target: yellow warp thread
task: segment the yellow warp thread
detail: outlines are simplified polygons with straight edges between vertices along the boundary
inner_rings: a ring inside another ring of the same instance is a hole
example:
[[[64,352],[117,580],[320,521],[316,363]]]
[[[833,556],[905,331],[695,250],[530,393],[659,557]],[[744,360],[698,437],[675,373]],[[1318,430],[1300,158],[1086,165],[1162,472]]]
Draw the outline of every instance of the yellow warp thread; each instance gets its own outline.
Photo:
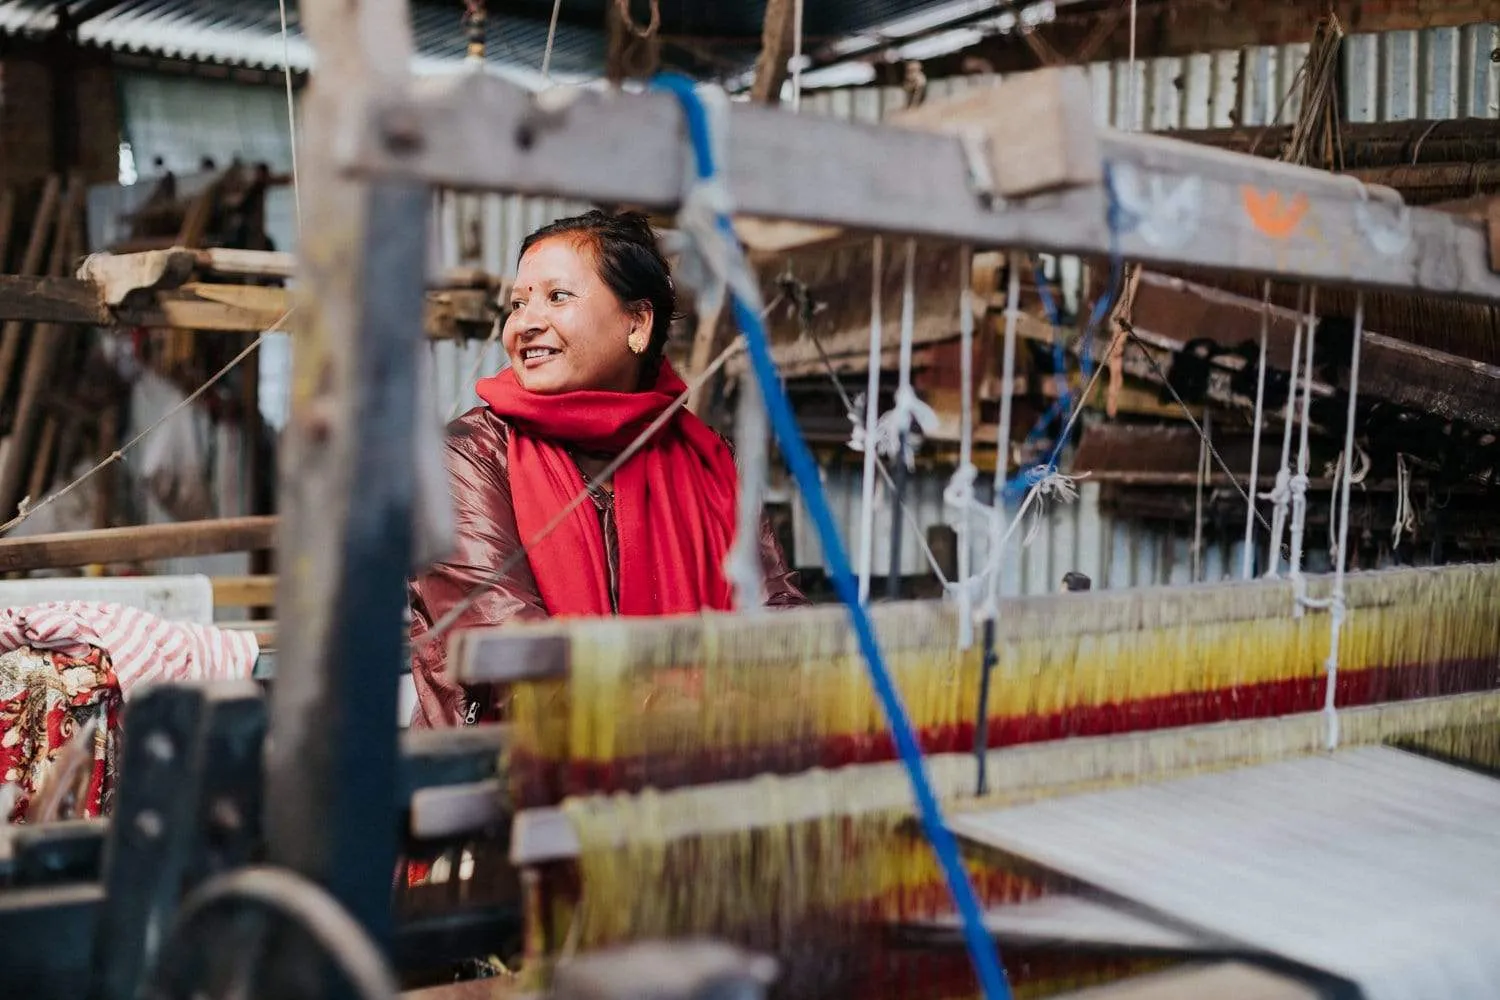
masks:
[[[513,704],[516,746],[546,760],[610,762],[638,758],[674,759],[710,751],[729,755],[757,747],[809,744],[835,736],[879,738],[887,728],[841,608],[822,607],[758,617],[712,615],[654,620],[592,620],[524,627],[567,634],[573,663],[570,680],[518,686]],[[1330,639],[1324,612],[1293,616],[1292,589],[1285,580],[1069,595],[1011,602],[1002,608],[989,718],[1044,718],[1079,709],[1321,677]],[[1500,605],[1500,566],[1458,566],[1351,574],[1339,669],[1347,681],[1367,669],[1458,660],[1500,661],[1500,629],[1492,609]],[[879,606],[872,611],[887,660],[915,728],[971,725],[979,681],[981,650],[960,651],[955,644],[955,607],[938,601]],[[1327,596],[1327,578],[1309,580],[1310,597]]]
[[[674,790],[568,799],[562,806],[578,837],[581,896],[552,929],[554,942],[570,934],[583,949],[647,938],[714,934],[775,946],[795,941],[805,921],[818,917],[908,919],[947,911],[942,880],[928,846],[912,829],[910,788],[898,764],[886,763]],[[927,759],[934,791],[950,811],[1014,804],[1048,796],[1172,778],[1204,769],[1238,766],[1320,751],[1323,735],[1319,713],[1009,748],[989,754],[995,793],[981,801],[973,799],[975,766],[972,756],[952,754]],[[1345,746],[1446,736],[1450,748],[1467,733],[1488,732],[1489,746],[1500,727],[1500,692],[1356,708],[1344,714]],[[977,850],[968,852],[971,875],[988,899],[1020,899],[1038,888],[1008,875],[1008,860]]]

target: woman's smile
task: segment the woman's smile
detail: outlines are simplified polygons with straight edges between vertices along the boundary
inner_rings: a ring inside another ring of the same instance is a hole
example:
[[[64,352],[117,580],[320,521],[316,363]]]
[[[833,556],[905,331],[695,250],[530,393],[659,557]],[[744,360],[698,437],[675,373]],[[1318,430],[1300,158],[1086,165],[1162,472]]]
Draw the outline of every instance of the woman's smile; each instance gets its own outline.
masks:
[[[561,356],[561,350],[556,348],[541,346],[534,346],[523,349],[522,354],[523,365],[526,370],[533,370]]]

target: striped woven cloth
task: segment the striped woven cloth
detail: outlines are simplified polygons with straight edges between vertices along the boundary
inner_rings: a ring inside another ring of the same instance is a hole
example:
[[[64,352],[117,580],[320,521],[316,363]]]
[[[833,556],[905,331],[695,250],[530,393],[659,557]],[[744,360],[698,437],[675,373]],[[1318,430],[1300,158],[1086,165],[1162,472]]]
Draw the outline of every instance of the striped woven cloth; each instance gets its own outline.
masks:
[[[0,653],[24,647],[57,651],[74,656],[85,655],[91,647],[107,651],[123,693],[128,697],[133,687],[144,683],[236,679],[250,678],[260,650],[252,632],[165,620],[136,608],[111,603],[71,601],[0,609]]]

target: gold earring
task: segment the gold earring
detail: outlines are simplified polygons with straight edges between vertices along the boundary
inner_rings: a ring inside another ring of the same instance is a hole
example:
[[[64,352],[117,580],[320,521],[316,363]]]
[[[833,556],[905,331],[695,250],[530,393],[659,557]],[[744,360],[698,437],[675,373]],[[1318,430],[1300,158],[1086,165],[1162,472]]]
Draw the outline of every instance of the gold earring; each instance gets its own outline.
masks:
[[[632,352],[638,355],[644,353],[648,345],[648,338],[646,334],[638,330],[632,332],[627,339],[627,345]]]

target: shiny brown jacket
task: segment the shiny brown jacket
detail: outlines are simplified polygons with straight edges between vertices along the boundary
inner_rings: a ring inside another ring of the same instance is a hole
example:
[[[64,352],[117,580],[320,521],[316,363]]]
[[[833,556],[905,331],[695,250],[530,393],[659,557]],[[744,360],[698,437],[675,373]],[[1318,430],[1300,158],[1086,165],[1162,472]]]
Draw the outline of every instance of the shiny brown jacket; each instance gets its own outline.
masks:
[[[418,640],[521,546],[512,503],[507,464],[508,425],[485,407],[476,407],[450,424],[445,453],[455,514],[455,544],[449,557],[408,583],[413,651],[412,669],[418,702],[410,725],[419,729],[472,723],[492,718],[493,691],[462,688],[446,672],[447,635],[423,644]],[[455,621],[454,630],[548,618],[528,561],[522,559],[501,580],[483,590]],[[807,603],[768,523],[762,522],[761,551],[768,605],[783,607]],[[614,591],[618,569],[618,543],[612,505],[607,497],[596,501],[602,523]]]

